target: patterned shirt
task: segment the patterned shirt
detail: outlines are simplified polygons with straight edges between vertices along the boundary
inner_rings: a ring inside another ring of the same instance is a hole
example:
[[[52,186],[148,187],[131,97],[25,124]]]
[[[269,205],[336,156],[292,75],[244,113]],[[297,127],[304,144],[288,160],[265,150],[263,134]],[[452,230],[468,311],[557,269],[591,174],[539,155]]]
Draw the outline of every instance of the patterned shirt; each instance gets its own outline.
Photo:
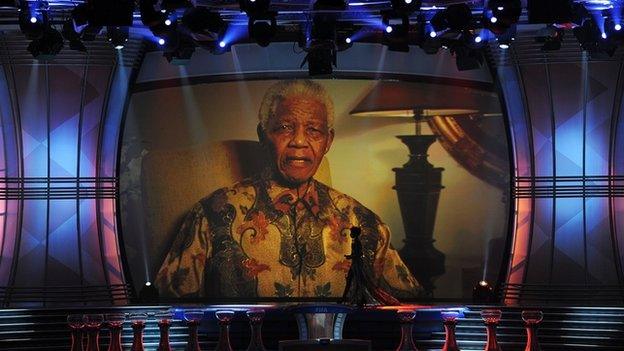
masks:
[[[296,190],[282,187],[273,181],[260,177],[240,182],[231,187],[220,189],[198,202],[187,216],[172,247],[158,273],[156,283],[162,296],[175,297],[239,297],[246,298],[269,297],[341,297],[350,263],[343,255],[351,253],[350,227],[357,226],[362,228],[361,240],[364,257],[364,267],[380,287],[397,297],[417,297],[422,290],[389,242],[389,229],[375,214],[352,198],[312,179],[304,195],[298,196]]]

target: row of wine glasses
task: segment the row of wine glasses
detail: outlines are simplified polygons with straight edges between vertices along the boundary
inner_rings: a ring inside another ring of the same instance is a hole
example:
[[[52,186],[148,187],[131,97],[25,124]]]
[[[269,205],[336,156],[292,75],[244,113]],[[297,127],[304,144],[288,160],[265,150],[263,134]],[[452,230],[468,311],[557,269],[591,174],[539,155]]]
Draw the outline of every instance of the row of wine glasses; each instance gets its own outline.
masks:
[[[484,351],[501,351],[496,334],[496,328],[500,321],[502,316],[502,311],[497,309],[485,309],[480,313],[486,327],[487,335],[486,343]],[[527,334],[527,339],[525,351],[541,351],[536,332],[537,325],[543,320],[543,313],[538,310],[525,310],[520,314],[524,322]],[[401,326],[401,342],[395,351],[418,351],[412,338],[412,325],[416,312],[412,310],[397,310],[398,316]],[[445,342],[441,351],[459,351],[455,334],[455,329],[460,312],[454,310],[450,310],[441,312],[442,319],[445,330]]]
[[[148,314],[144,312],[137,312],[128,314],[120,313],[98,314],[69,314],[67,320],[71,333],[71,351],[99,351],[99,333],[102,327],[107,327],[110,332],[110,340],[107,351],[122,351],[121,335],[124,322],[129,319],[133,332],[133,342],[130,351],[144,351],[143,334],[148,318]],[[183,315],[188,328],[188,341],[185,351],[200,351],[198,328],[204,318],[205,311],[201,309],[189,309],[184,311]],[[152,314],[157,323],[160,331],[159,351],[170,351],[169,330],[175,315],[172,310],[162,310]],[[264,314],[264,310],[247,310],[252,336],[248,350],[265,351],[262,341],[261,327]],[[215,313],[220,328],[219,341],[216,350],[223,351],[232,351],[229,338],[229,327],[234,315],[234,311],[222,310]],[[87,345],[83,348],[83,337],[86,333]]]

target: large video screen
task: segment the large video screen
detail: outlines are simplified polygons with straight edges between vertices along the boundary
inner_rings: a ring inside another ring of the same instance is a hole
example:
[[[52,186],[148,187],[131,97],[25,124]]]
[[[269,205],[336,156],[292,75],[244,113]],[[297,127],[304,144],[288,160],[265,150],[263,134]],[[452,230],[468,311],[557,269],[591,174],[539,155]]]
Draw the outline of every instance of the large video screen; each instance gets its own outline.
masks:
[[[483,279],[494,281],[500,272],[508,219],[508,145],[498,97],[491,89],[461,84],[364,79],[188,81],[145,89],[132,95],[124,127],[120,166],[122,231],[126,256],[135,286],[151,281],[165,298],[196,299],[207,298],[252,300],[342,297],[350,269],[365,278],[368,289],[379,289],[400,299],[469,299],[474,284]],[[356,239],[351,236],[353,226],[362,232]]]

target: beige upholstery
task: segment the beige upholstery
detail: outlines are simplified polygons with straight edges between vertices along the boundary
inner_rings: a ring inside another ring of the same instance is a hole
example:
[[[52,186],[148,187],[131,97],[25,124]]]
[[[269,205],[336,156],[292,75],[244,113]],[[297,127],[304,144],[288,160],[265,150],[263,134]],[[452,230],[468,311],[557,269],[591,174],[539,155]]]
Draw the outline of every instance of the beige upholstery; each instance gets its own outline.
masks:
[[[154,276],[164,259],[186,214],[196,202],[219,188],[227,186],[259,172],[267,162],[257,141],[237,140],[216,143],[212,143],[196,148],[151,151],[143,158],[142,169],[142,189],[147,228],[152,239],[147,243],[153,272],[149,272]],[[329,167],[327,159],[323,159],[315,178],[327,185],[331,185]]]

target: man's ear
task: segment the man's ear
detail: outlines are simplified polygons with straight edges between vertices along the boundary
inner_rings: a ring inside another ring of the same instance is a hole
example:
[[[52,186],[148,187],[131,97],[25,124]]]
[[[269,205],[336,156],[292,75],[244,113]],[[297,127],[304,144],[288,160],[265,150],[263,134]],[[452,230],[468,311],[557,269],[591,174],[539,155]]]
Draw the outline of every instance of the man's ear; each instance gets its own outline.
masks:
[[[334,137],[334,129],[330,129],[329,132],[328,140],[327,145],[326,145],[324,154],[325,154],[330,150]]]
[[[257,133],[260,144],[265,145],[266,143],[266,133],[264,129],[260,123],[257,126]]]

